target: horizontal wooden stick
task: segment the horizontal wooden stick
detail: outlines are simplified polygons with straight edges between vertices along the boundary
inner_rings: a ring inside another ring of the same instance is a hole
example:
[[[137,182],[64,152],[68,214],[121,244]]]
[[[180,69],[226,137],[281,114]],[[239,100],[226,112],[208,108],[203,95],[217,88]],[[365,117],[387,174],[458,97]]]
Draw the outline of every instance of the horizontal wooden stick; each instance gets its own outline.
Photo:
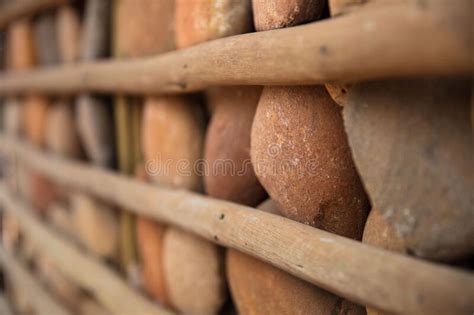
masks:
[[[42,286],[27,269],[24,268],[21,263],[17,260],[0,245],[0,264],[6,272],[7,277],[12,283],[13,281],[15,287],[18,287],[26,293],[28,300],[37,314],[69,315],[71,313],[55,300],[51,295],[46,292]]]
[[[215,85],[289,85],[320,84],[332,81],[358,81],[381,78],[408,76],[449,75],[470,75],[474,70],[470,37],[471,15],[470,0],[459,0],[455,5],[445,0],[425,1],[394,1],[384,6],[368,6],[345,16],[291,28],[240,35],[208,42],[186,49],[146,58],[116,61],[106,61],[74,65],[23,73],[5,73],[0,76],[0,95],[33,91],[56,93],[75,93],[85,91],[138,93],[148,94],[161,93],[178,93],[194,91]]]
[[[0,29],[5,28],[10,23],[17,19],[27,16],[33,15],[43,10],[51,8],[68,2],[71,0],[14,0],[8,2],[0,7]]]
[[[102,169],[63,159],[37,150],[27,144],[0,136],[0,153],[13,152],[24,162],[61,184],[80,189],[138,213],[183,228],[226,247],[231,247],[255,256],[314,284],[361,304],[368,305],[392,313],[451,313],[468,314],[474,311],[474,277],[471,273],[385,251],[277,216],[262,212],[255,209],[185,191],[157,187]]]
[[[0,203],[3,205],[2,210],[7,212],[17,217],[24,232],[28,234],[33,244],[53,261],[56,267],[66,276],[80,286],[92,292],[97,299],[99,301],[114,314],[120,314],[124,315],[135,314],[171,314],[171,313],[152,303],[129,287],[116,273],[103,265],[98,259],[84,254],[73,245],[56,233],[47,228],[44,224],[33,215],[34,211],[21,202],[11,197],[4,186],[0,184]],[[57,314],[53,312],[43,314]]]

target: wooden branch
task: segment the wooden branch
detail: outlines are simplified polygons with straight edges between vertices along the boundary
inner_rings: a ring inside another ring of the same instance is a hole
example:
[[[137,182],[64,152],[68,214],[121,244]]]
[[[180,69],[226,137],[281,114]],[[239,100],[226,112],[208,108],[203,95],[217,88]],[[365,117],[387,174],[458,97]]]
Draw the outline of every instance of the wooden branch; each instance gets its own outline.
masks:
[[[25,291],[29,300],[37,314],[44,314],[67,315],[72,314],[61,305],[49,294],[46,291],[42,286],[27,269],[24,268],[21,263],[12,256],[4,247],[0,246],[0,263],[6,272],[7,277],[18,287]]]
[[[186,49],[146,58],[89,63],[23,73],[5,73],[0,76],[0,95],[33,91],[56,93],[75,93],[83,91],[140,93],[146,94],[161,93],[179,93],[199,90],[212,85],[291,85],[320,84],[332,81],[354,81],[405,76],[456,75],[469,76],[474,70],[472,58],[473,51],[469,33],[471,22],[470,0],[459,0],[456,5],[444,0],[425,1],[395,1],[383,6],[366,6],[351,14],[301,26],[284,29],[240,35],[208,42]]]
[[[171,314],[171,313],[152,303],[129,287],[116,273],[101,264],[99,260],[91,256],[87,256],[54,232],[49,229],[33,215],[34,211],[30,209],[24,204],[12,198],[8,193],[2,184],[0,187],[0,202],[4,206],[2,210],[12,214],[17,217],[24,232],[28,234],[35,246],[48,256],[62,273],[77,284],[93,293],[96,298],[107,308],[114,314]],[[53,311],[45,314],[56,314]]]
[[[469,313],[474,311],[474,277],[471,273],[381,250],[280,217],[228,202],[217,200],[190,192],[160,188],[101,169],[70,161],[41,152],[26,144],[0,136],[0,153],[14,152],[22,160],[36,170],[42,172],[59,183],[80,189],[138,213],[160,221],[179,226],[226,247],[231,247],[252,255],[332,292],[364,305],[368,305],[392,313]],[[6,199],[6,195],[2,192],[0,199]]]
[[[0,29],[5,28],[10,23],[15,20],[26,16],[30,16],[35,14],[41,11],[67,3],[70,0],[14,0],[8,2],[0,7]]]

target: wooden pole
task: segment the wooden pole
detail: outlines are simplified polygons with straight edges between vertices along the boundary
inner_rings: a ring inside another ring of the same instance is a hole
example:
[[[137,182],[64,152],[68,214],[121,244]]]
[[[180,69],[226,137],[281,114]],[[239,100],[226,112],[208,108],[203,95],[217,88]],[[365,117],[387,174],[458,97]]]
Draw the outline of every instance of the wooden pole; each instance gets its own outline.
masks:
[[[240,35],[208,42],[189,48],[152,57],[113,61],[107,61],[65,66],[54,69],[20,73],[3,73],[0,77],[0,95],[37,91],[56,93],[75,93],[83,91],[140,93],[146,94],[169,93],[179,93],[199,90],[212,85],[292,85],[319,84],[336,81],[358,81],[394,77],[440,75],[458,75],[469,76],[474,70],[472,55],[473,49],[469,34],[472,18],[469,0],[459,0],[456,5],[444,0],[426,1],[396,1],[385,6],[368,6],[348,15],[291,28]]]
[[[14,0],[8,2],[0,7],[0,29],[4,29],[10,23],[15,20],[26,16],[30,16],[35,14],[43,10],[58,6],[66,3],[71,0]]]
[[[52,231],[33,215],[33,209],[29,209],[26,205],[12,198],[7,191],[4,185],[0,185],[0,203],[3,205],[2,210],[15,216],[19,221],[22,229],[31,239],[35,246],[52,260],[60,271],[66,276],[82,287],[88,290],[108,309],[114,314],[120,314],[124,315],[133,314],[172,314],[140,295],[131,288],[114,272],[101,264],[99,260],[91,256],[87,256],[59,235]],[[57,314],[53,312],[48,312],[44,314]]]
[[[16,259],[2,246],[0,246],[0,264],[6,272],[7,278],[13,283],[15,287],[19,287],[26,292],[28,299],[38,314],[44,314],[67,315],[72,314],[56,301],[51,295],[47,293],[39,282],[24,268],[20,262]]]
[[[102,169],[85,165],[41,152],[27,144],[0,135],[0,152],[5,154],[12,152],[34,169],[42,172],[59,183],[80,189],[140,214],[186,229],[223,246],[234,248],[258,258],[327,290],[361,304],[371,306],[390,313],[450,313],[469,314],[474,311],[474,277],[472,273],[404,256],[379,249],[280,217],[247,207],[185,191],[157,187]],[[4,192],[0,194],[0,201],[9,197]],[[61,251],[51,246],[52,250],[63,255]]]

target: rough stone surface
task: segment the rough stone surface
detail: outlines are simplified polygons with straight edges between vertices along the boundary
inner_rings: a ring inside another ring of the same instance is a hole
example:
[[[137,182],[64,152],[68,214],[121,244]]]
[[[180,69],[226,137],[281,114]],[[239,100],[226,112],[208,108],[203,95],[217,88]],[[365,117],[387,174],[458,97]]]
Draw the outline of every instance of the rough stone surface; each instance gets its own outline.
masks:
[[[140,256],[143,285],[147,293],[165,305],[170,305],[169,299],[167,294],[163,264],[163,237],[166,230],[166,226],[155,221],[144,217],[138,217],[136,222],[137,244],[138,252]]]
[[[474,222],[473,199],[474,175],[472,165],[473,149],[470,116],[471,105],[470,82],[461,80],[435,79],[414,79],[412,80],[376,82],[354,85],[349,91],[347,104],[344,108],[344,120],[355,162],[374,206],[402,237],[409,252],[428,259],[451,260],[471,255],[474,251]]]
[[[84,246],[94,254],[100,257],[112,258],[117,254],[119,238],[119,229],[118,218],[113,209],[102,203],[86,195],[77,192],[70,194],[70,201],[72,212],[72,218],[77,236],[81,241]]]
[[[208,166],[204,180],[205,192],[211,196],[251,206],[255,206],[266,197],[266,193],[256,177],[250,161],[250,134],[253,119],[261,92],[261,87],[225,87],[208,90],[208,101],[214,109],[212,117],[207,130],[206,136],[204,156]]]
[[[340,107],[332,101],[324,88],[319,86],[307,87],[264,87],[253,123],[251,139],[251,154],[252,162],[258,178],[271,197],[277,204],[283,215],[302,223],[344,236],[357,239],[361,238],[369,207],[369,203],[353,162],[342,120]]]
[[[201,176],[194,166],[196,161],[202,157],[204,130],[204,117],[201,106],[191,97],[185,96],[164,96],[162,97],[147,98],[144,108],[142,130],[142,145],[146,171],[152,181],[172,187],[198,191],[202,190]]]
[[[45,132],[46,128],[49,105],[47,98],[37,95],[30,95],[25,97],[23,104],[22,121],[26,139],[32,144],[38,147],[42,147],[45,142]]]
[[[47,124],[45,134],[45,141],[48,148],[55,153],[68,158],[75,159],[79,158],[81,155],[81,147],[80,145],[75,121],[73,104],[67,100],[62,100],[52,103],[48,111]]]
[[[253,12],[256,31],[263,31],[293,26],[313,21],[320,19],[327,1],[322,0],[252,0]]]
[[[79,55],[79,51],[81,32],[81,27],[78,12],[71,6],[67,5],[59,8],[57,12],[56,21],[56,32],[58,40],[58,43],[61,60],[64,63],[71,63],[77,61]]]
[[[35,55],[32,26],[30,21],[26,19],[21,19],[13,22],[8,28],[6,47],[6,56],[7,60],[6,65],[8,69],[15,71],[27,70],[33,67],[36,60]]]
[[[114,21],[115,29],[114,34],[115,52],[118,57],[138,57],[166,52],[174,49],[174,14],[175,0],[141,0],[138,6],[136,0],[120,0],[115,2],[115,14]],[[192,2],[202,2],[200,1],[189,1]]]
[[[176,44],[178,48],[185,48],[202,42],[233,35],[249,32],[253,29],[252,22],[250,0],[241,0],[237,1],[231,0],[203,0],[197,1],[177,0],[175,13],[176,33]]]
[[[199,237],[174,227],[169,227],[166,231],[164,238],[164,265],[167,289],[171,301],[175,308],[179,311],[186,314],[217,314],[224,303],[226,299],[226,288],[224,272],[224,257],[223,253],[219,247]]]

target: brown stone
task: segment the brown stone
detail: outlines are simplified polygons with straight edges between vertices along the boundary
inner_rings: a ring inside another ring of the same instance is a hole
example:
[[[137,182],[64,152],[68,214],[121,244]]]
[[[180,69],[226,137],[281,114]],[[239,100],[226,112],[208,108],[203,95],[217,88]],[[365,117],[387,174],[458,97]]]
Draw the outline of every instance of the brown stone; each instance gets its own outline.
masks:
[[[439,260],[455,260],[471,255],[474,251],[474,218],[473,203],[474,173],[472,169],[473,145],[470,117],[471,85],[468,80],[440,79],[411,79],[355,84],[349,91],[344,109],[344,121],[355,162],[374,206],[403,239],[408,251],[418,256]]]
[[[263,31],[293,26],[313,21],[320,19],[327,1],[321,0],[252,0],[253,13],[256,31]]]
[[[66,5],[61,7],[57,10],[56,23],[56,30],[60,55],[62,62],[67,63],[71,63],[77,61],[79,54],[81,31],[80,19],[77,11],[72,6]]]
[[[261,91],[261,87],[226,87],[224,88],[216,88],[208,91],[208,101],[215,108],[206,135],[204,157],[208,166],[204,180],[205,191],[211,196],[251,206],[255,206],[266,197],[266,193],[256,177],[250,162],[250,135],[252,123]]]
[[[252,30],[251,5],[249,0],[241,0],[237,1],[231,0],[202,0],[198,1],[176,0],[175,19],[176,26],[175,31],[176,44],[177,48],[184,48],[207,41],[228,36],[249,32]]]
[[[388,250],[403,253],[407,250],[403,241],[403,240],[394,227],[386,220],[378,209],[372,209],[368,216],[366,224],[364,230],[362,242]]]
[[[94,254],[100,257],[114,258],[117,253],[119,238],[119,227],[118,218],[114,210],[109,206],[81,193],[71,193],[70,197],[70,201],[72,213],[72,219],[77,236],[83,245]]]
[[[217,314],[224,303],[226,299],[226,289],[224,271],[224,258],[221,249],[215,245],[201,238],[190,233],[174,227],[169,227],[165,232],[163,248],[164,252],[163,260],[167,289],[172,305],[179,311],[186,314]]]
[[[198,191],[202,190],[202,185],[198,170],[193,168],[196,162],[202,154],[204,131],[204,117],[201,106],[192,98],[187,96],[165,96],[161,97],[147,98],[144,108],[142,134],[142,145],[146,171],[152,181],[172,187],[181,188]]]
[[[134,0],[121,0],[115,2],[115,16],[114,20],[115,30],[115,52],[118,57],[135,57],[156,54],[172,50],[174,49],[174,12],[175,0],[141,0],[139,4]]]
[[[8,28],[6,48],[7,68],[14,71],[30,69],[35,65],[35,55],[32,25],[30,21],[26,19],[21,19],[13,22]]]
[[[284,215],[294,220],[337,234],[357,239],[361,238],[368,210],[369,203],[363,187],[353,163],[342,120],[340,107],[332,101],[324,88],[319,86],[309,86],[305,87],[264,87],[253,123],[251,139],[251,152],[252,162],[258,178]]]
[[[37,95],[30,95],[26,96],[23,102],[23,114],[22,112],[23,129],[25,133],[26,139],[32,144],[39,147],[43,147],[45,140],[45,133],[47,121],[48,109],[49,106],[47,98]]]
[[[144,289],[148,294],[165,306],[171,306],[167,293],[166,287],[163,263],[163,237],[166,230],[166,225],[160,223],[155,220],[142,216],[138,216],[136,220],[136,241],[138,254],[140,262],[141,276]],[[137,165],[135,172],[135,177],[140,180],[147,181],[148,177],[145,169],[143,165]]]
[[[141,264],[143,286],[148,294],[159,301],[164,305],[170,305],[169,299],[167,294],[163,264],[163,237],[166,230],[166,226],[155,221],[144,217],[138,217],[136,222],[137,246]]]
[[[81,149],[77,132],[74,115],[74,106],[67,100],[62,100],[52,103],[48,111],[45,139],[46,137],[46,146],[55,153],[68,158],[79,158],[81,154]]]

